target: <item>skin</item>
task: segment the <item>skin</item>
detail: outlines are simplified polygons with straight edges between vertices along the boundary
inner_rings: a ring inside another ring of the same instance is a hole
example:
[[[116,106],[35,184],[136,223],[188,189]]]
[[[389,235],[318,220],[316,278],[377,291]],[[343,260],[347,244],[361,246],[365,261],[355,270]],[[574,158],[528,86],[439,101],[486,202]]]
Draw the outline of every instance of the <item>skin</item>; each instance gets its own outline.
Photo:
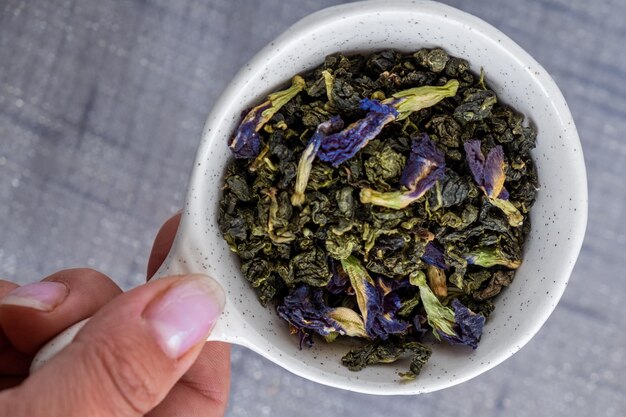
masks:
[[[182,281],[185,277],[170,277],[151,282],[125,293],[107,276],[91,269],[69,269],[47,276],[44,281],[63,282],[69,288],[69,294],[63,303],[49,313],[23,307],[0,304],[0,415],[23,416],[171,416],[223,416],[226,408],[230,382],[230,345],[214,342],[197,344],[177,359],[170,359],[159,347],[138,318],[149,303],[170,287]],[[28,376],[30,361],[39,348],[62,330],[89,316],[94,316],[78,335],[74,342],[32,376]],[[163,262],[172,244],[181,216],[177,215],[167,221],[157,234],[148,263],[147,276],[149,280]],[[0,299],[18,285],[0,280]]]

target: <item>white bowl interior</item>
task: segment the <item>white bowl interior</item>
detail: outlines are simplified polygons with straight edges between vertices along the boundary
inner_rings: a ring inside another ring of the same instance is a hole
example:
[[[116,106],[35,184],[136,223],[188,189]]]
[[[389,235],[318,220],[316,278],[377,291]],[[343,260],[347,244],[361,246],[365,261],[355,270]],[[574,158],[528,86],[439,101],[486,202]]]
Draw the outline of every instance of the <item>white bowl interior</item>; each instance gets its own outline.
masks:
[[[245,345],[296,374],[328,385],[373,394],[412,394],[440,389],[464,381],[489,369],[519,350],[538,330],[551,313],[563,292],[579,252],[586,223],[587,198],[586,177],[582,153],[576,130],[562,95],[546,71],[507,37],[481,20],[447,6],[428,1],[357,2],[324,10],[299,22],[264,49],[240,71],[218,101],[208,119],[189,188],[182,224],[173,251],[160,274],[183,272],[205,272],[219,280],[229,293],[227,307],[211,338]],[[475,351],[461,347],[435,346],[431,359],[415,382],[399,383],[397,373],[406,370],[406,363],[370,367],[360,372],[351,372],[341,365],[340,359],[347,349],[344,344],[318,342],[310,349],[299,350],[296,337],[289,334],[286,323],[276,316],[274,309],[261,307],[253,291],[240,272],[237,257],[230,252],[219,231],[217,222],[222,174],[231,157],[226,144],[229,136],[239,121],[241,111],[256,102],[297,73],[321,64],[326,55],[337,52],[367,52],[391,48],[407,51],[438,45],[453,55],[468,59],[476,72],[484,67],[489,82],[502,100],[526,114],[538,128],[537,149],[533,152],[541,186],[531,215],[532,229],[525,248],[524,261],[513,283],[496,301],[496,309],[487,322],[482,340]]]

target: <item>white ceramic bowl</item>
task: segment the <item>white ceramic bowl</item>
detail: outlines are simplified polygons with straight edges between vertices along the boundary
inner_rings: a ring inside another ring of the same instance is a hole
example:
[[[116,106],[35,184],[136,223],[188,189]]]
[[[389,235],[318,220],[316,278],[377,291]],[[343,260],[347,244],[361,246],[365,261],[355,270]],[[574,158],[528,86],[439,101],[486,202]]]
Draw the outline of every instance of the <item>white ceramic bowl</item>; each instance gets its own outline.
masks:
[[[529,341],[551,314],[564,290],[582,244],[587,218],[587,191],[584,161],[575,126],[563,96],[547,72],[529,55],[505,35],[480,19],[445,5],[428,1],[374,1],[346,4],[317,12],[298,22],[257,54],[236,76],[217,102],[208,118],[189,187],[182,223],[172,253],[159,273],[204,272],[218,279],[227,290],[228,301],[224,315],[213,332],[211,340],[222,340],[246,346],[298,375],[328,385],[371,394],[414,394],[437,390],[465,381],[486,371],[509,357]],[[468,59],[474,71],[484,68],[490,83],[501,99],[526,114],[536,125],[538,132],[537,148],[533,152],[541,187],[531,213],[532,229],[526,245],[522,264],[513,283],[496,301],[496,309],[488,321],[479,347],[475,351],[461,347],[435,346],[431,359],[415,382],[399,383],[397,373],[406,369],[407,363],[369,367],[360,372],[351,372],[341,365],[340,359],[347,349],[343,344],[316,343],[312,349],[299,350],[296,338],[290,335],[285,322],[277,317],[273,308],[262,308],[253,291],[240,272],[237,257],[230,252],[218,229],[217,218],[223,172],[231,157],[227,145],[228,138],[238,122],[242,111],[288,80],[293,75],[321,64],[326,55],[337,52],[367,52],[390,48],[406,51],[441,46],[452,55]]]

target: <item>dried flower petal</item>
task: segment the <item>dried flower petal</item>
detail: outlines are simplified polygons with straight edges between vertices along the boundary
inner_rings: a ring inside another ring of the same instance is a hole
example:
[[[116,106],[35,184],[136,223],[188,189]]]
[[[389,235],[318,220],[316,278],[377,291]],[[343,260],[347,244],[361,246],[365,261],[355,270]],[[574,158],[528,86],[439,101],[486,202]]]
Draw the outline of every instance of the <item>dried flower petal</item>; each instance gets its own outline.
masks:
[[[499,145],[490,150],[486,159],[482,153],[480,140],[471,140],[464,144],[467,162],[473,177],[478,186],[482,189],[491,204],[497,207],[504,212],[511,226],[518,227],[522,225],[523,221],[523,217],[517,208],[508,200],[509,196],[508,192],[504,187],[505,178],[504,161],[504,153],[502,147]]]
[[[466,345],[476,349],[482,334],[483,327],[485,322],[485,317],[480,314],[476,314],[462,304],[458,299],[454,299],[451,304],[454,310],[455,323],[454,328],[455,334],[451,336],[450,334],[440,333],[441,339],[451,344],[455,344]]]
[[[457,80],[451,80],[443,86],[426,86],[409,89],[394,94],[392,98],[386,99],[382,103],[376,100],[363,99],[360,104],[361,109],[368,111],[367,115],[362,119],[353,123],[343,130],[324,139],[318,152],[320,160],[331,163],[335,167],[351,158],[371,140],[379,134],[385,125],[395,120],[401,120],[407,117],[413,112],[432,106],[447,97],[451,97],[455,95],[459,84]]]
[[[334,134],[325,137],[317,153],[320,160],[331,163],[334,168],[347,160],[351,158],[371,140],[377,136],[385,125],[392,121],[394,121],[398,114],[394,107],[382,104],[375,100],[363,99],[361,102],[361,108],[368,111],[367,115],[363,118],[351,124],[343,130]]]
[[[478,248],[468,253],[465,257],[466,261],[470,264],[486,267],[490,267],[498,265],[504,266],[513,269],[517,269],[521,264],[521,260],[515,259],[509,259],[501,249],[496,247],[490,247],[486,248]]]
[[[230,139],[229,146],[235,158],[243,158],[247,159],[255,157],[259,153],[260,147],[260,137],[258,133],[261,128],[268,122],[277,111],[299,93],[305,86],[305,82],[303,78],[299,76],[295,76],[292,80],[292,85],[287,89],[270,94],[265,102],[252,108],[243,119],[235,133]]]
[[[380,192],[368,188],[363,188],[360,193],[360,202],[365,203],[396,209],[401,209],[406,207],[420,198],[439,180],[443,179],[445,171],[445,160],[443,155],[436,147],[426,133],[414,138],[410,155],[401,177],[401,184],[409,189],[405,191]]]
[[[328,311],[326,315],[337,330],[338,334],[349,336],[367,338],[369,337],[365,330],[363,320],[361,316],[353,310],[345,307],[336,307]]]
[[[446,264],[443,250],[438,243],[430,242],[426,245],[424,253],[421,259],[428,264],[432,265],[445,270],[449,268]]]
[[[481,140],[472,140],[465,143],[464,146],[466,153],[466,158],[474,179],[488,197],[493,198],[502,198],[505,194],[508,199],[508,194],[504,188],[505,177],[504,162],[504,152],[502,146],[498,145],[491,149],[485,159],[481,149]]]
[[[489,198],[490,203],[501,210],[507,217],[509,224],[514,227],[520,227],[523,223],[523,216],[515,206],[511,202],[511,201],[499,198]],[[507,198],[509,193],[506,193]]]
[[[412,275],[410,278],[411,283],[419,288],[420,296],[426,312],[428,323],[433,329],[433,334],[438,338],[443,334],[453,336],[456,334],[453,328],[454,320],[454,312],[449,308],[444,306],[431,290],[426,281],[426,278],[423,272],[419,271],[418,273]]]
[[[403,282],[394,280],[388,280],[382,277],[378,277],[376,284],[377,288],[382,300],[381,303],[382,308],[378,313],[371,329],[370,328],[368,333],[385,341],[390,334],[397,334],[405,332],[409,328],[410,324],[397,318],[398,312],[402,306],[401,300],[395,290],[404,286],[409,283],[407,281]]]
[[[504,189],[505,176],[504,165],[504,152],[502,146],[498,145],[489,152],[485,161],[483,185],[487,196],[494,198],[499,198],[500,194]]]
[[[307,146],[303,152],[298,164],[295,188],[294,193],[291,198],[292,205],[299,206],[303,203],[305,198],[304,194],[307,186],[313,163],[313,162],[323,140],[329,133],[343,127],[343,122],[340,116],[335,116],[330,119],[322,123],[317,127],[316,131],[309,141]]]
[[[331,279],[327,285],[326,290],[331,294],[337,295],[342,294],[349,294],[352,289],[350,285],[349,277],[342,268],[338,267],[338,263],[335,259],[330,259],[330,269],[332,273]]]
[[[409,324],[395,318],[395,314],[400,307],[400,303],[399,299],[392,297],[386,299],[390,294],[391,289],[383,283],[377,285],[369,275],[367,271],[354,256],[341,261],[343,269],[348,275],[356,296],[357,301],[365,326],[367,334],[371,337],[377,337],[385,341],[390,334],[402,333],[408,329]]]
[[[327,336],[333,333],[350,336],[367,337],[361,317],[354,311],[344,307],[330,308],[323,302],[323,290],[319,288],[312,288],[307,285],[301,285],[284,298],[283,304],[277,307],[277,311],[280,317],[288,321],[294,330],[301,334],[301,342],[311,345],[311,331],[323,336]]]
[[[434,143],[425,132],[413,139],[411,151],[406,165],[401,176],[400,183],[409,189],[414,190],[418,188],[430,188],[439,177],[442,176],[445,165],[445,159],[443,154],[439,151]]]
[[[471,140],[464,143],[464,147],[466,154],[466,159],[471,172],[474,179],[477,184],[482,187],[484,180],[484,174],[485,158],[481,150],[481,140]]]
[[[393,94],[393,98],[383,101],[383,104],[393,104],[396,108],[399,114],[397,120],[403,120],[413,112],[433,106],[445,98],[452,97],[456,95],[460,83],[456,80],[450,80],[443,86],[425,86],[408,89]]]
[[[346,259],[341,261],[342,268],[347,273],[356,296],[357,302],[367,328],[369,323],[370,327],[373,319],[369,314],[370,309],[371,310],[373,305],[377,304],[378,292],[377,292],[373,281],[366,270],[355,257],[351,256]]]

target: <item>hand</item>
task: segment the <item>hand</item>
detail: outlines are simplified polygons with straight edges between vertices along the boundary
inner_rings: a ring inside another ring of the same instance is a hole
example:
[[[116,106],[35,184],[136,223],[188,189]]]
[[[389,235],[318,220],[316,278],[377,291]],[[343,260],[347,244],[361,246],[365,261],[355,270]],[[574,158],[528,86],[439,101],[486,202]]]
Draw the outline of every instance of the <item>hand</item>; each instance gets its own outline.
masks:
[[[215,281],[203,276],[169,277],[152,282],[124,293],[105,275],[89,269],[72,269],[58,272],[46,278],[42,282],[21,287],[0,279],[0,390],[0,414],[14,417],[41,416],[223,416],[226,408],[230,379],[230,347],[222,342],[203,343],[223,307],[224,299],[223,291]],[[28,369],[33,356],[42,345],[68,326],[94,315],[72,343],[32,376],[28,376]],[[155,273],[169,251],[181,217],[175,216],[166,222],[157,234],[148,265],[148,278]]]

